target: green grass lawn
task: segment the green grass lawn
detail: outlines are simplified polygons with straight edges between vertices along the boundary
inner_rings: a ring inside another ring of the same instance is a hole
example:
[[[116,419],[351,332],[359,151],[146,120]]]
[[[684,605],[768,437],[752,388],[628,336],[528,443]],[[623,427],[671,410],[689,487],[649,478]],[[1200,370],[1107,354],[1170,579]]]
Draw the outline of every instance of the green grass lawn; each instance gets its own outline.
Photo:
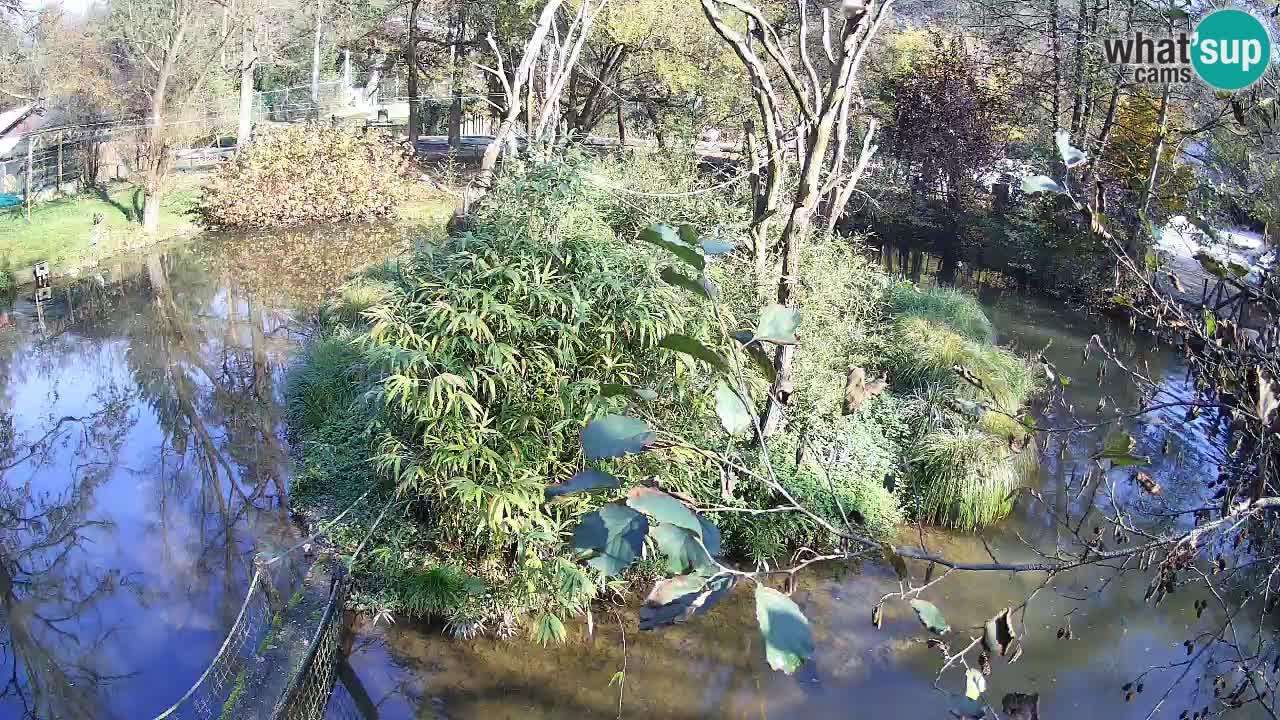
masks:
[[[111,255],[136,246],[164,239],[195,229],[193,219],[187,214],[200,191],[192,186],[172,191],[163,199],[158,230],[153,237],[146,237],[139,223],[142,205],[142,188],[130,185],[117,185],[105,190],[91,190],[86,193],[34,205],[29,222],[21,206],[0,211],[0,262],[17,275],[24,276],[32,263],[47,259],[55,273],[84,263],[91,255],[90,243],[94,215],[102,213],[107,231],[97,252],[102,256]]]

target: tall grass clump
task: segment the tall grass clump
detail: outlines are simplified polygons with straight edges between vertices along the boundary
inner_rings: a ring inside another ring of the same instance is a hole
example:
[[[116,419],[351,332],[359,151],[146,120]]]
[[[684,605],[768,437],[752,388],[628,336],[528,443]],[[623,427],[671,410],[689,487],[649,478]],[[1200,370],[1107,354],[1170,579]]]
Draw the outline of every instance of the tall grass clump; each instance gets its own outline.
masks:
[[[899,317],[919,318],[946,326],[967,339],[990,345],[995,342],[994,328],[976,298],[966,293],[949,288],[937,287],[922,289],[913,284],[899,283],[890,288],[889,299],[893,314]]]
[[[360,380],[359,371],[362,355],[347,336],[340,334],[318,339],[305,347],[301,358],[288,373],[286,386],[287,410],[290,428],[304,434],[320,428],[336,416],[346,413],[356,400]]]
[[[991,399],[1004,412],[1016,413],[1024,404],[1036,386],[1037,376],[1031,365],[1024,359],[1003,348],[967,338],[947,325],[920,317],[906,316],[894,323],[889,344],[890,371],[896,382],[916,388],[931,383],[954,388],[958,394],[973,400]],[[984,389],[977,388],[960,378],[954,370],[957,366],[965,368],[982,382]]]
[[[1024,466],[1000,438],[977,428],[961,428],[929,432],[917,447],[912,462],[917,517],[926,521],[966,530],[973,530],[992,524],[1007,515],[1012,509],[1013,494],[1022,485]]]
[[[1039,377],[1028,360],[991,343],[991,324],[974,298],[955,291],[936,289],[924,292],[899,285],[889,291],[889,303],[897,317],[890,323],[885,347],[886,371],[899,391],[914,395],[909,414],[910,438],[906,443],[909,466],[904,499],[915,518],[968,530],[984,527],[1004,517],[1011,510],[1011,493],[1021,485],[1035,458],[1027,429],[1017,418],[1036,389]],[[958,367],[977,379],[979,387],[960,376]]]

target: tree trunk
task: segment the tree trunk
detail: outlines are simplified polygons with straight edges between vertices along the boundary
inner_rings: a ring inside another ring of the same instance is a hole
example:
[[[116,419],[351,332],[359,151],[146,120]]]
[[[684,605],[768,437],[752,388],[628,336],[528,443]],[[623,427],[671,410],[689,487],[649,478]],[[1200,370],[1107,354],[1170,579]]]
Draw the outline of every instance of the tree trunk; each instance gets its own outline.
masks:
[[[540,14],[538,22],[525,47],[523,56],[507,88],[505,115],[494,138],[486,148],[482,158],[479,174],[481,187],[488,188],[498,156],[503,146],[513,134],[519,113],[524,84],[531,81],[532,67],[541,51],[542,46],[563,0],[548,0]],[[552,105],[557,98],[549,96],[543,101]],[[497,55],[497,49],[490,36],[490,43]]]
[[[323,32],[323,0],[317,0],[315,19],[315,26],[312,53],[311,84],[311,97],[313,105],[313,115],[318,116],[320,101],[320,82],[321,44]]]
[[[450,47],[451,69],[450,104],[447,125],[448,143],[451,151],[455,153],[460,150],[461,141],[462,107],[460,67],[463,57],[462,39],[465,32],[465,17],[459,12],[454,25]]]
[[[410,151],[416,154],[421,122],[421,106],[418,93],[417,32],[416,25],[421,0],[411,0],[409,8],[407,42],[404,54],[407,59],[408,128],[407,129]]]
[[[1061,100],[1060,96],[1061,78],[1061,52],[1059,32],[1059,0],[1051,0],[1050,14],[1049,16],[1050,26],[1049,30],[1053,69],[1052,80],[1052,124],[1055,129],[1060,127],[1061,115]]]
[[[237,147],[239,153],[249,145],[251,140],[254,98],[254,69],[257,59],[253,28],[256,29],[256,18],[252,21],[246,20],[242,29],[242,49],[240,69],[239,113],[237,135]]]
[[[1150,168],[1133,222],[1133,229],[1128,238],[1128,251],[1135,262],[1141,262],[1147,243],[1143,240],[1146,230],[1143,226],[1143,220],[1146,216],[1150,206],[1150,202],[1156,190],[1161,157],[1165,149],[1168,126],[1168,112],[1171,87],[1169,83],[1165,83],[1162,93],[1155,137],[1152,144],[1150,158]]]
[[[1085,111],[1084,83],[1085,55],[1085,39],[1088,23],[1087,0],[1078,0],[1079,4],[1074,42],[1074,69],[1072,115],[1070,130],[1071,136],[1078,144],[1083,132],[1081,126]]]

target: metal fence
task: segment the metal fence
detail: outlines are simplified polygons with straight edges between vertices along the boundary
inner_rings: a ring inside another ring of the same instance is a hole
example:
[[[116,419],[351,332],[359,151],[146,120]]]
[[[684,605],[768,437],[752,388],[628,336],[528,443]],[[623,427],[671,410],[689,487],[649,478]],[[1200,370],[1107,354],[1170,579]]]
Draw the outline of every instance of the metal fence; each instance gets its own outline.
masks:
[[[324,720],[337,676],[342,648],[342,610],[345,604],[348,581],[342,562],[335,562],[329,598],[303,661],[293,676],[272,713],[272,720]]]
[[[235,692],[235,688],[252,662],[259,645],[272,629],[272,615],[260,573],[255,573],[240,611],[223,644],[207,669],[186,694],[154,720],[214,720],[222,717],[225,705]]]

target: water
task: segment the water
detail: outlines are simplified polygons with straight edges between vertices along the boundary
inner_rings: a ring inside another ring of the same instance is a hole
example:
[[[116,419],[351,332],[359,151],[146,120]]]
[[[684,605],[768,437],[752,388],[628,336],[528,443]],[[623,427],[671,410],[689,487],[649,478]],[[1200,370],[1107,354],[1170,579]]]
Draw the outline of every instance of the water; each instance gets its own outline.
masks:
[[[86,276],[54,287],[48,300],[36,303],[33,288],[24,288],[0,316],[0,362],[5,378],[0,406],[0,719],[150,718],[177,700],[206,668],[236,615],[252,572],[252,555],[286,547],[300,536],[286,512],[290,468],[282,410],[284,371],[298,347],[320,297],[354,267],[397,251],[401,235],[383,228],[330,229],[214,238],[108,264]]]
[[[350,269],[403,245],[397,233],[328,231],[211,239],[126,261],[57,288],[38,306],[26,290],[0,318],[0,358],[6,377],[0,412],[0,718],[150,718],[180,696],[200,674],[226,633],[248,583],[252,553],[283,548],[300,537],[286,510],[290,465],[283,432],[282,396],[285,367],[305,336],[309,316],[329,288]],[[383,718],[611,718],[619,715],[619,688],[609,681],[625,667],[620,709],[625,717],[948,717],[941,691],[963,692],[963,676],[951,671],[936,679],[939,663],[907,607],[890,603],[880,631],[870,625],[871,606],[898,584],[879,566],[826,566],[802,578],[795,596],[814,624],[819,655],[792,678],[770,671],[764,661],[749,591],[740,591],[706,617],[655,633],[637,633],[634,607],[595,614],[593,638],[579,618],[569,645],[544,650],[522,640],[451,641],[437,627],[404,622],[381,628],[357,620],[346,683],[362,685]],[[1012,690],[1042,693],[1044,717],[1144,718],[1168,687],[1176,709],[1212,690],[1192,682],[1204,669],[1198,663],[1179,685],[1180,666],[1148,675],[1143,694],[1126,704],[1119,687],[1145,668],[1184,661],[1183,640],[1221,620],[1212,609],[1197,621],[1192,593],[1176,594],[1155,610],[1141,601],[1147,585],[1141,576],[1107,582],[1104,572],[1090,570],[1061,575],[1037,596],[1025,618],[1025,653],[1015,665],[997,661],[987,694],[995,699]],[[1207,492],[1202,479],[1217,472],[1208,438],[1221,431],[1207,416],[1188,423],[1179,412],[1128,423],[1166,492],[1154,499],[1139,492],[1122,472],[1093,494],[1078,487],[1102,432],[1050,440],[1036,485],[1045,502],[1020,501],[1012,518],[987,533],[987,547],[973,536],[906,528],[901,539],[959,559],[1033,560],[1025,542],[1050,551],[1061,533],[1053,514],[1112,503],[1181,506]],[[992,296],[991,314],[1005,342],[1045,352],[1072,381],[1061,399],[1043,410],[1043,425],[1105,416],[1138,400],[1132,385],[1113,372],[1098,385],[1080,350],[1095,332],[1175,396],[1190,392],[1178,358],[1121,328],[1022,298],[998,297],[1002,277],[960,272],[959,280]],[[956,575],[927,593],[962,633],[1038,588],[1042,575]],[[1069,617],[1072,640],[1055,637]]]

